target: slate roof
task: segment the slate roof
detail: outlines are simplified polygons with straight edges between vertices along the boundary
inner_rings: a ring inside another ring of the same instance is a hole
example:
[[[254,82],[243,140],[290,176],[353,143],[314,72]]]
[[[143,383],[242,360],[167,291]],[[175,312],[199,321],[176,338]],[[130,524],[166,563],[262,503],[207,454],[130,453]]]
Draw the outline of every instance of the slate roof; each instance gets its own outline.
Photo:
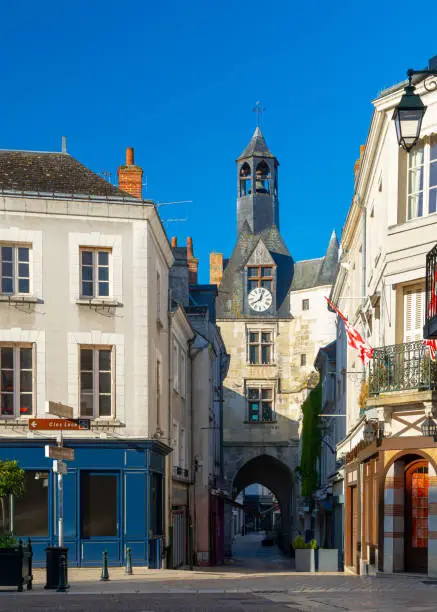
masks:
[[[259,127],[257,127],[249,143],[244,151],[237,159],[237,161],[251,157],[255,156],[271,158],[276,158],[270,151]]]
[[[335,278],[338,262],[338,257],[339,245],[336,234],[334,229],[331,235],[327,250],[325,256],[322,258],[296,262],[291,290],[293,291],[307,289],[319,286],[332,284]]]
[[[96,196],[103,196],[133,199],[129,194],[115,187],[99,176],[68,154],[64,153],[20,151],[0,150],[0,190],[39,192],[48,193],[76,194]]]
[[[244,268],[261,237],[277,266],[277,311],[280,316],[289,316],[289,310],[287,298],[293,276],[294,262],[276,226],[268,228],[259,233],[252,233],[246,222],[239,235],[234,250],[224,271],[222,281],[219,288],[219,294],[217,300],[217,318],[237,318],[244,315]]]

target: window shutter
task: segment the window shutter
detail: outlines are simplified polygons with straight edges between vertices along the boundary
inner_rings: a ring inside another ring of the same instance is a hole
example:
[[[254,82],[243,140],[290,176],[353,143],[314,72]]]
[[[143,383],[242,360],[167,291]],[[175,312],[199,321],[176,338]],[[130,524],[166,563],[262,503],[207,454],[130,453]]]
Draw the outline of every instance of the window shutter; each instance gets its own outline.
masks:
[[[424,313],[425,301],[425,295],[424,291],[416,287],[404,291],[404,342],[409,342],[421,340],[423,336]]]

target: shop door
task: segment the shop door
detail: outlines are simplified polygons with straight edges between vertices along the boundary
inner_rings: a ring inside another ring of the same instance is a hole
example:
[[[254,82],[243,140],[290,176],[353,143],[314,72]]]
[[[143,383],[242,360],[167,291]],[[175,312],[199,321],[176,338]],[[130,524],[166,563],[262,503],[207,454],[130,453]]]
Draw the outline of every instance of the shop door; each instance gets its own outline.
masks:
[[[405,474],[405,570],[410,572],[427,573],[428,546],[428,461],[419,460],[414,462],[406,467]]]
[[[187,529],[186,512],[185,507],[180,507],[172,509],[172,568],[175,569],[187,564]]]
[[[356,568],[357,562],[357,533],[358,511],[357,486],[353,486],[355,487],[350,487],[350,507],[349,522],[350,536],[350,545],[349,558],[351,566]]]
[[[119,498],[120,486],[118,473],[100,472],[82,472],[80,483],[80,520],[81,542],[81,563],[87,565],[96,565],[101,564],[103,551],[108,551],[108,563],[117,564],[121,562],[120,554],[121,550],[120,541],[120,507]]]

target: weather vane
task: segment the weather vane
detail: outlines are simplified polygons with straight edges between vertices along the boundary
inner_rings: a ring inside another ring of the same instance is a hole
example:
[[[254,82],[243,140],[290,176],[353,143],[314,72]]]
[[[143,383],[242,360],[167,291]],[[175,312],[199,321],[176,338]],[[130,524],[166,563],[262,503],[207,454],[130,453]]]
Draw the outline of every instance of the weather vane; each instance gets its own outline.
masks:
[[[267,109],[262,107],[260,101],[256,101],[255,109],[254,107],[252,111],[257,113],[257,124],[259,128],[260,126],[263,112]]]

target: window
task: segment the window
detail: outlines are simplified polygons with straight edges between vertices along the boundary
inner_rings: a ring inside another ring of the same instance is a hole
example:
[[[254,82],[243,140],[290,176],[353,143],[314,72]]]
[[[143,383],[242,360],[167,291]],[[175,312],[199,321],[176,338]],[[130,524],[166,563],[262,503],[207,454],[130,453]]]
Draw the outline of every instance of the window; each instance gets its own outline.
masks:
[[[300,360],[301,366],[306,366],[307,362],[306,354],[301,354],[300,356]]]
[[[251,266],[247,268],[248,286],[248,293],[257,287],[263,287],[267,289],[271,292],[273,292],[273,266]]]
[[[257,165],[256,170],[255,182],[256,186],[256,193],[266,194],[270,194],[271,173],[268,164],[264,161],[262,161]]]
[[[185,469],[186,461],[186,443],[185,430],[184,428],[180,428],[179,433],[179,461],[178,465],[183,469]]]
[[[49,519],[48,490],[49,472],[37,471],[25,470],[24,495],[14,499],[13,510],[14,514],[13,521],[13,531],[16,536],[46,537],[48,533]]]
[[[248,396],[248,418],[250,422],[269,422],[273,421],[273,388],[262,388],[256,387],[254,388],[248,388],[247,398]]]
[[[157,426],[160,426],[160,422],[161,392],[161,364],[159,360],[157,360],[156,365],[156,399],[157,421]]]
[[[156,282],[157,300],[157,319],[160,320],[161,318],[161,283],[160,274],[157,270]]]
[[[246,161],[240,169],[240,197],[250,195],[252,192],[252,186],[251,169],[248,163]]]
[[[95,248],[82,248],[80,251],[81,273],[81,298],[105,298],[110,296],[110,257],[111,251],[107,249],[104,250]]]
[[[309,309],[309,299],[303,299],[302,302],[302,310],[304,311],[308,311]]]
[[[109,347],[105,348],[82,347],[80,350],[80,416],[85,417],[110,417],[112,414],[112,348]]]
[[[253,365],[269,364],[273,363],[273,332],[269,331],[248,331],[248,359],[250,364]]]
[[[421,340],[423,336],[423,332],[425,305],[425,294],[422,288],[418,286],[404,289],[404,342],[411,342]]]
[[[179,452],[179,444],[180,440],[179,433],[179,424],[175,421],[173,422],[172,431],[173,452],[172,455],[173,465],[175,466],[179,466],[180,455]]]
[[[1,293],[12,295],[25,295],[30,293],[30,249],[28,246],[8,245],[0,245],[0,265]]]
[[[177,392],[183,397],[185,397],[186,389],[186,354],[178,342],[174,338],[172,349],[172,367],[173,385],[173,389]]]
[[[12,345],[8,346],[0,346],[0,412],[1,416],[22,416],[31,415],[33,411],[33,365],[34,359],[32,346]]]
[[[407,205],[407,220],[428,215],[437,212],[437,140],[435,139],[430,142],[415,148],[408,155]]]
[[[117,475],[113,474],[81,472],[81,532],[82,538],[87,539],[94,537],[116,537],[118,533],[118,479]]]

